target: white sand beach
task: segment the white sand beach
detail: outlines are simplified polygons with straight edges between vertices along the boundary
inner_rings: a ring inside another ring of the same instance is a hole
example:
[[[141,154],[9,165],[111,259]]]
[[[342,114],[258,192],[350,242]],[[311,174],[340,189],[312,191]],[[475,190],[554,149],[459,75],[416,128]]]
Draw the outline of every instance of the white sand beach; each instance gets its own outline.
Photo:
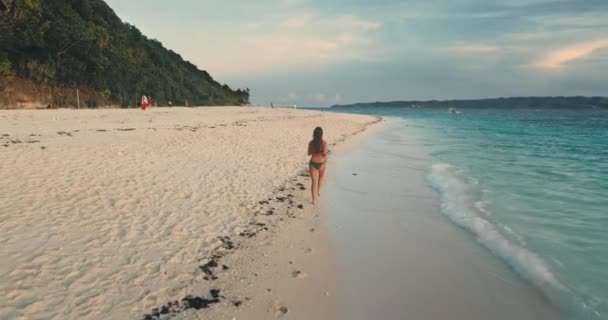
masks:
[[[88,110],[0,111],[0,201],[0,297],[0,319],[129,319],[160,320],[229,319],[399,319],[407,315],[421,320],[450,317],[456,319],[557,319],[557,313],[538,292],[440,213],[438,198],[425,181],[426,156],[418,149],[424,137],[401,133],[377,117],[300,110],[237,108],[181,108],[141,110]],[[327,187],[317,208],[310,204],[306,148],[314,126],[322,126],[333,151],[329,161]]]
[[[333,144],[365,129],[378,119],[365,116],[260,108],[154,109],[144,112],[137,110],[88,110],[0,111],[0,222],[0,307],[0,319],[137,319],[155,316],[155,311],[165,318],[189,308],[194,310],[219,301],[226,304],[230,297],[209,289],[217,287],[215,278],[222,272],[236,274],[221,259],[236,261],[247,252],[230,258],[233,251],[256,252],[239,246],[256,241],[256,233],[270,239],[277,225],[310,212],[307,179],[298,175],[307,168],[306,145],[315,126],[323,126],[328,141]]]
[[[221,260],[231,268],[222,274],[216,287],[225,297],[218,305],[202,313],[188,310],[175,319],[261,319],[303,320],[312,319],[519,319],[560,319],[558,311],[535,287],[525,281],[502,261],[493,255],[470,235],[441,214],[439,195],[433,191],[426,180],[427,168],[432,162],[422,147],[425,137],[404,129],[392,119],[387,124],[372,126],[362,135],[356,135],[333,149],[326,186],[319,207],[306,207],[304,214],[291,216],[289,223],[241,243],[241,249]]]

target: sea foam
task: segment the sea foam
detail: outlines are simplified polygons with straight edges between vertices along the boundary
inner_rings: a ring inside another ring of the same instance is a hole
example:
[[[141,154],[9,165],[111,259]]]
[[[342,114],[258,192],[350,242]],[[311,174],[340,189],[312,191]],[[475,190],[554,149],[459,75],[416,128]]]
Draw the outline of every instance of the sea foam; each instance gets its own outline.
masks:
[[[468,196],[466,185],[457,175],[451,165],[444,163],[437,163],[432,166],[428,179],[432,187],[440,193],[442,213],[450,218],[453,222],[474,234],[479,242],[486,247],[493,253],[504,260],[526,279],[542,289],[549,287],[565,290],[567,289],[558,281],[545,263],[534,253],[511,242],[497,230],[497,227],[487,220],[483,219],[475,210],[475,201]]]

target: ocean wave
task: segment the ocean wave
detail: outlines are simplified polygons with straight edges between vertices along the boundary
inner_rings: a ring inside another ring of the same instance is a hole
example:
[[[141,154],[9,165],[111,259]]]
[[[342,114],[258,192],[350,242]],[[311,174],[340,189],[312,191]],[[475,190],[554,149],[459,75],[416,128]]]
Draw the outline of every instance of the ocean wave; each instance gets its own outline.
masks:
[[[553,288],[561,291],[568,290],[556,278],[544,261],[536,254],[527,249],[512,242],[499,232],[496,226],[481,216],[477,211],[475,201],[468,196],[466,184],[455,174],[455,170],[451,165],[444,163],[433,164],[428,179],[432,187],[440,193],[442,213],[455,223],[475,235],[478,241],[496,255],[505,261],[523,277],[541,289]]]

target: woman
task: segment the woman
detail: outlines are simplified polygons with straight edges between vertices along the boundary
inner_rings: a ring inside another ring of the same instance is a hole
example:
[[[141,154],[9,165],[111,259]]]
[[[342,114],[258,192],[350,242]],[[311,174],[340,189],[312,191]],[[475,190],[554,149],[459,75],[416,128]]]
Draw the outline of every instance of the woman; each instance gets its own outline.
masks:
[[[308,143],[308,153],[311,157],[309,164],[309,168],[312,182],[311,188],[312,196],[312,203],[316,204],[316,199],[320,194],[322,184],[326,165],[326,159],[328,152],[327,142],[323,140],[323,128],[318,127],[313,130],[313,140]]]
[[[148,105],[148,100],[146,96],[144,95],[143,94],[141,101],[141,109],[145,111]]]

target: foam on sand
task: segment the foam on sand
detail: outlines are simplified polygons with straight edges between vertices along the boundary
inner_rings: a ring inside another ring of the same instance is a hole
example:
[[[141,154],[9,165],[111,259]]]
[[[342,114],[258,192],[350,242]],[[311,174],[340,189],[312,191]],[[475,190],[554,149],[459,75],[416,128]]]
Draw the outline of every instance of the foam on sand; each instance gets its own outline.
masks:
[[[431,184],[441,195],[441,211],[455,223],[471,232],[476,236],[478,241],[498,256],[502,258],[527,279],[541,288],[549,286],[554,289],[567,290],[564,286],[558,281],[545,263],[534,253],[508,240],[497,230],[495,226],[475,212],[474,206],[479,207],[479,203],[471,206],[472,201],[467,196],[466,187],[456,175],[449,164],[439,163],[433,165],[428,179]],[[476,209],[484,212],[480,207]]]

